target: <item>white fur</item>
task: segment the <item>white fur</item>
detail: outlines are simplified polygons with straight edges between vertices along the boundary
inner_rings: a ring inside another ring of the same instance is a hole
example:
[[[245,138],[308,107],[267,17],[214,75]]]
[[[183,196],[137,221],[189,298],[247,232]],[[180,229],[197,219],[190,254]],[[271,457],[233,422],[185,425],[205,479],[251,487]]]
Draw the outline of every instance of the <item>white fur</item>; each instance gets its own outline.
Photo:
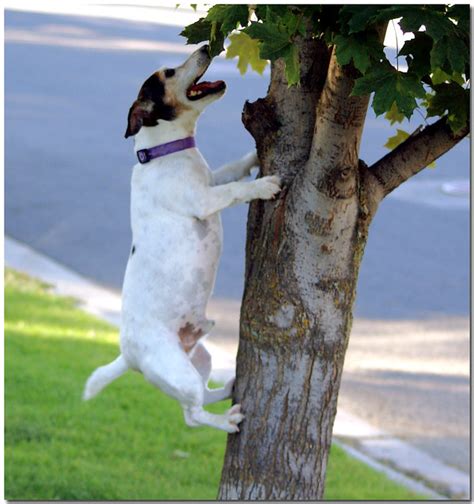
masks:
[[[88,380],[85,388],[84,399],[89,399],[129,368],[142,372],[146,379],[181,403],[186,423],[191,426],[208,425],[231,433],[239,430],[238,425],[244,417],[240,411],[240,405],[235,405],[222,415],[211,414],[203,409],[203,405],[225,399],[231,396],[233,380],[220,389],[210,390],[207,385],[211,369],[211,357],[199,340],[191,351],[185,352],[179,334],[183,327],[191,327],[205,336],[214,324],[206,318],[206,307],[213,288],[222,247],[222,230],[219,211],[229,206],[259,198],[270,199],[280,190],[278,177],[266,177],[250,182],[240,182],[257,163],[256,153],[251,153],[235,163],[228,164],[212,173],[197,148],[192,148],[155,159],[144,165],[136,164],[133,169],[131,199],[131,222],[135,252],[128,260],[123,287],[121,334],[121,356],[112,363],[97,369]],[[185,93],[191,83],[206,70],[210,60],[198,49],[176,72],[176,77],[165,81],[179,101],[189,107],[172,121],[160,121],[155,127],[142,127],[135,137],[135,151],[194,135],[196,120],[206,105],[220,97],[223,93],[208,96],[198,101],[187,100]]]

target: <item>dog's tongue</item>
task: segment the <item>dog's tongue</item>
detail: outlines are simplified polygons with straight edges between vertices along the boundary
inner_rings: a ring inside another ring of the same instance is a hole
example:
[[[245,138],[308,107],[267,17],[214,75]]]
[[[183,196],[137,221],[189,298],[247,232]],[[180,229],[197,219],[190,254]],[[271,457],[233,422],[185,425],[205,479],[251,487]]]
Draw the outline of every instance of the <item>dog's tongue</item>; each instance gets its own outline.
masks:
[[[192,85],[189,89],[189,91],[195,91],[195,92],[199,91],[204,92],[212,90],[221,87],[224,83],[223,81],[219,80],[220,81],[210,82],[206,81],[196,84]]]

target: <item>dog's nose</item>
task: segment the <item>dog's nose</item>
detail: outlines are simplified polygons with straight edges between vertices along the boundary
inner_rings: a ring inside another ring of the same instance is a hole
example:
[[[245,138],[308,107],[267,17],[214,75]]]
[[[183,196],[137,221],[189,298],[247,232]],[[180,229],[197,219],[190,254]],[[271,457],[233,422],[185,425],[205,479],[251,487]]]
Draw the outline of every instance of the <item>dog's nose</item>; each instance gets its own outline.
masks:
[[[210,45],[207,44],[203,45],[200,49],[200,51],[206,54],[207,55],[209,55],[209,46]]]

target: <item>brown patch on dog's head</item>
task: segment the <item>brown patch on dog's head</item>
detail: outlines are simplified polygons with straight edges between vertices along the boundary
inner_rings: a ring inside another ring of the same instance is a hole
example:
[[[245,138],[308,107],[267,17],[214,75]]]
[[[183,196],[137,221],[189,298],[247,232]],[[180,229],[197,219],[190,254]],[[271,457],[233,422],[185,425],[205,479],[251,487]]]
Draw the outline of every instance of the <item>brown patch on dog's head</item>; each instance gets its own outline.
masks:
[[[141,88],[137,99],[133,104],[129,111],[127,129],[125,134],[125,138],[136,135],[143,126],[157,126],[159,119],[163,120],[170,121],[176,118],[179,112],[179,108],[173,92],[172,91],[173,86],[165,82],[174,75],[170,70],[158,71],[151,75],[144,83]]]

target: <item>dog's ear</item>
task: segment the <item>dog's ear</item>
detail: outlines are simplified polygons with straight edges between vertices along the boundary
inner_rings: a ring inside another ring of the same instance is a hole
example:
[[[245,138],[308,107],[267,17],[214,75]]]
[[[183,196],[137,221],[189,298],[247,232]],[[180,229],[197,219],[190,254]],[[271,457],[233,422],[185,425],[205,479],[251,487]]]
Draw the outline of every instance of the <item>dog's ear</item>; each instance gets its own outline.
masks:
[[[136,135],[138,133],[142,126],[156,126],[159,119],[170,121],[176,117],[175,109],[169,105],[165,105],[161,99],[158,103],[156,103],[150,100],[136,100],[133,104],[129,111],[127,129],[125,134],[125,138]]]
[[[144,124],[149,121],[152,117],[153,109],[153,102],[148,100],[146,101],[136,100],[133,104],[129,111],[128,117],[127,130],[126,128],[125,138],[136,135]]]

